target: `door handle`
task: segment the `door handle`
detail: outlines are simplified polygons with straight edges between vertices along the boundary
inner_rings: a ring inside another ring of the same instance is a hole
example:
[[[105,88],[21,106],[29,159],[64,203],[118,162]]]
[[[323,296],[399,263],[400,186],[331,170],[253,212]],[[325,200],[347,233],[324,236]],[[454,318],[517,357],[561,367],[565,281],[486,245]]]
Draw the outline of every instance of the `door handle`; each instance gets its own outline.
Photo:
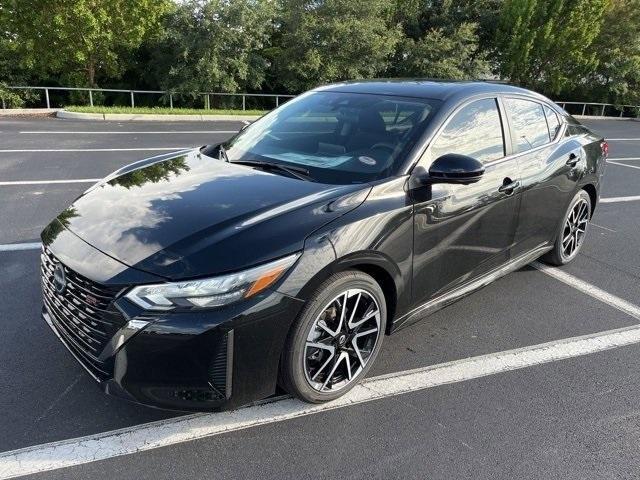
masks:
[[[497,190],[500,192],[505,193],[508,195],[512,194],[515,189],[520,186],[520,182],[518,181],[512,181],[508,178],[507,177],[504,181],[505,183]]]
[[[568,160],[566,161],[566,165],[571,167],[575,167],[580,160],[580,157],[574,153],[570,153]]]

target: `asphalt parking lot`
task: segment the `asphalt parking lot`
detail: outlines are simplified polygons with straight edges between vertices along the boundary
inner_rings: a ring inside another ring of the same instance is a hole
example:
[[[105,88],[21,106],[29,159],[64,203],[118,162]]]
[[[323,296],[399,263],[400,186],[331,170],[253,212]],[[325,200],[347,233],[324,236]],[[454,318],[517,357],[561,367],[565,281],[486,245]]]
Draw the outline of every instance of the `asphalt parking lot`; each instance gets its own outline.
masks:
[[[387,375],[381,395],[362,388],[363,397],[331,408],[307,411],[291,400],[219,414],[188,416],[132,405],[105,395],[60,344],[40,317],[39,232],[53,217],[96,180],[132,161],[170,150],[220,141],[239,129],[240,123],[112,123],[0,117],[0,433],[0,478],[8,478],[24,466],[36,478],[111,478],[130,479],[189,478],[431,478],[638,478],[640,464],[640,337],[619,342],[603,333],[640,324],[640,122],[604,120],[583,121],[609,138],[610,158],[598,206],[583,251],[571,265],[561,268],[562,279],[530,266],[512,274],[387,339],[369,378]],[[447,363],[459,369],[449,378],[445,367],[431,376],[437,379],[405,394],[394,389],[393,379],[411,370]],[[534,362],[532,346],[559,341],[554,356]],[[529,361],[517,367],[494,368],[491,359],[504,359],[507,353]],[[469,375],[468,359],[482,356]],[[168,432],[177,424],[179,432],[172,442]],[[583,348],[585,334],[594,347]],[[190,427],[189,437],[179,437]]]

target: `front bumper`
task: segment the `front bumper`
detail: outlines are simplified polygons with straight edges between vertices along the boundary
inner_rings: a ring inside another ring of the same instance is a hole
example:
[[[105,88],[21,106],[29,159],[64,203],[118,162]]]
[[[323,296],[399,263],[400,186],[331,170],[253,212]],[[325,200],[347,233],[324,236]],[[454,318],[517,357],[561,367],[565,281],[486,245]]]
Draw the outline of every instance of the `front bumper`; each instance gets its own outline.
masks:
[[[280,356],[290,327],[303,305],[303,301],[275,291],[265,291],[248,300],[216,309],[195,311],[154,313],[143,310],[122,296],[129,286],[158,280],[118,262],[83,242],[66,230],[60,229],[52,242],[44,242],[42,271],[44,295],[43,318],[66,347],[107,393],[150,406],[180,410],[210,410],[234,408],[275,394]],[[53,268],[59,263],[65,266],[70,286],[60,294],[53,291]],[[71,251],[74,257],[64,254]]]
[[[111,344],[118,345],[112,354],[103,355],[105,363],[109,365],[112,373],[108,375],[97,375],[60,330],[47,308],[43,306],[43,318],[70,352],[107,393],[149,406],[180,410],[212,410],[234,408],[275,394],[280,354],[291,323],[296,317],[302,305],[302,301],[274,292],[269,292],[253,302],[217,311],[166,314],[154,317],[138,315],[130,305],[126,316],[128,320],[142,320],[149,323],[142,329],[133,333],[125,332],[126,326],[119,330]],[[117,340],[121,337],[127,337],[123,344]]]

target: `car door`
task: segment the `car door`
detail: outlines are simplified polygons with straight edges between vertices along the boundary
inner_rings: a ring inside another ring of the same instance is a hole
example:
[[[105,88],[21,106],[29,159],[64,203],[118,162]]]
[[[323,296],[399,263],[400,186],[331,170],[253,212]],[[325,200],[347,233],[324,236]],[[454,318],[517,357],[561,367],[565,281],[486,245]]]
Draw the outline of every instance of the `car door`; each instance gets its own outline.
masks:
[[[522,198],[520,214],[513,253],[516,255],[528,251],[552,241],[569,202],[574,195],[579,178],[586,165],[583,148],[579,142],[562,137],[562,125],[557,114],[545,103],[523,97],[510,97],[506,96],[502,99],[510,126],[514,153],[518,163],[522,186]]]
[[[486,169],[480,181],[469,185],[460,185],[439,183],[417,189],[414,193],[414,269],[413,298],[417,305],[427,302],[505,263],[514,240],[519,208],[520,192],[517,163],[508,157],[511,148],[509,134],[504,124],[504,114],[498,99],[492,97],[473,100],[458,106],[441,127],[418,164],[427,170],[434,160],[447,153],[463,154],[481,161]]]

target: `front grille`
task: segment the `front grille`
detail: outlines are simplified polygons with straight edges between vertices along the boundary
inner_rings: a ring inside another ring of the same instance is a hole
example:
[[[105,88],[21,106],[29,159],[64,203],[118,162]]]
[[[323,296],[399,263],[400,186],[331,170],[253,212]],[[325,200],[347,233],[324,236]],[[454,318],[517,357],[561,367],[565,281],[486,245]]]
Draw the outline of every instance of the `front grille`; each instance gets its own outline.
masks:
[[[112,375],[112,364],[99,360],[100,353],[115,334],[126,322],[125,317],[113,306],[113,301],[120,288],[101,285],[84,277],[62,264],[66,279],[66,286],[60,294],[54,286],[54,270],[59,263],[49,249],[43,247],[41,258],[41,265],[43,296],[44,303],[55,328],[79,360],[96,376],[102,380]]]

